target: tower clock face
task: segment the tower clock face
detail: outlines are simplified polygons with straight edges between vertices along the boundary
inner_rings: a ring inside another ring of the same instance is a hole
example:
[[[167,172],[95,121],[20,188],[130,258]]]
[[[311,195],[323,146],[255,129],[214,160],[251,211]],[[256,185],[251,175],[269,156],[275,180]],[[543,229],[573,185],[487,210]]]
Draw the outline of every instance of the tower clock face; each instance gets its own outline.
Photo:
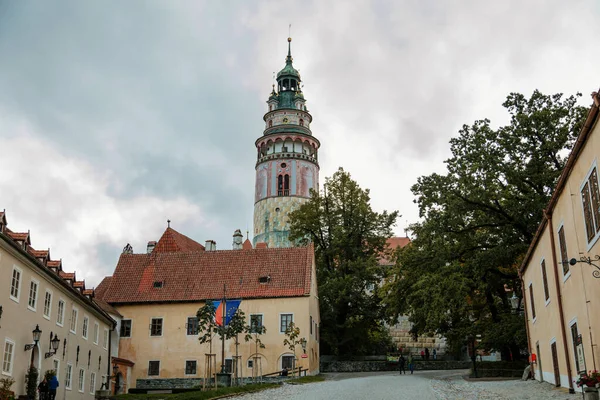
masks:
[[[284,117],[282,121],[284,123],[288,123],[289,121],[287,117]]]

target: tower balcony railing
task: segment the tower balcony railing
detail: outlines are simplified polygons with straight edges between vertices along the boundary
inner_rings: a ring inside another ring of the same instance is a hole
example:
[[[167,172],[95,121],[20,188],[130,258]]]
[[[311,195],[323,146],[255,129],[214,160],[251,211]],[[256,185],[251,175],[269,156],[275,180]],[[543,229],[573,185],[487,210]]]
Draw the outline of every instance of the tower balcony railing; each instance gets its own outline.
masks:
[[[309,161],[314,163],[318,165],[318,161],[317,157],[311,156],[306,154],[298,153],[274,153],[260,156],[257,161],[257,165],[263,162],[276,159],[297,159]]]
[[[271,127],[267,127],[264,131],[263,135],[268,135],[282,133],[290,133],[299,132],[308,136],[312,136],[312,131],[308,127],[295,124],[278,124]]]

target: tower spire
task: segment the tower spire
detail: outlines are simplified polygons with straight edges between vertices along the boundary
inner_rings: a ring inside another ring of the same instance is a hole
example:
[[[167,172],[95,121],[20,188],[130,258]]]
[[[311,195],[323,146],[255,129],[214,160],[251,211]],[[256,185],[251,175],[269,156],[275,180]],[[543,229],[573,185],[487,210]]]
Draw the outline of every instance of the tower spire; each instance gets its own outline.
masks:
[[[292,64],[292,60],[291,49],[291,44],[292,38],[290,37],[288,37],[288,54],[286,58],[286,64]]]

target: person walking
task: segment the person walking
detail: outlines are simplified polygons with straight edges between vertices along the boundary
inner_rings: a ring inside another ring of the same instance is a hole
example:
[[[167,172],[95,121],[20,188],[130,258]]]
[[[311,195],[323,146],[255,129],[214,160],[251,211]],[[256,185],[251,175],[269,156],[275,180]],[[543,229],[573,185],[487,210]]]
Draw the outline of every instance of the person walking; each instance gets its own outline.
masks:
[[[436,360],[437,358],[437,352],[435,348],[434,348],[432,353],[433,355],[433,360]]]
[[[45,376],[42,381],[38,384],[39,398],[41,400],[48,400],[49,386]]]
[[[430,353],[428,348],[425,348],[425,360],[427,360],[428,362],[430,355]]]
[[[49,396],[48,400],[55,400],[56,396],[56,392],[59,385],[59,382],[56,376],[54,374],[48,383],[49,392]]]
[[[425,351],[423,350],[422,349],[420,353],[421,357],[421,360],[425,360]]]
[[[402,354],[399,357],[398,362],[399,366],[399,370],[400,376],[402,373],[406,374],[405,365],[406,360],[405,359]]]
[[[409,369],[411,374],[413,374],[414,368],[414,361],[412,355],[413,354],[409,354],[408,359],[408,363]]]

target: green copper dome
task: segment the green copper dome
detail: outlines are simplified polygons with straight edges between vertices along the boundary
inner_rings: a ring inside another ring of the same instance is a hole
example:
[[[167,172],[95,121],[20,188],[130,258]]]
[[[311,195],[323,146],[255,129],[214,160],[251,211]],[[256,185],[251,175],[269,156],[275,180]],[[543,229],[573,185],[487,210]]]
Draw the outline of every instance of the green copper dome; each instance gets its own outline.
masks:
[[[293,67],[292,62],[293,60],[291,54],[291,38],[288,38],[288,54],[286,58],[286,64],[284,68],[280,71],[279,71],[277,75],[277,79],[278,79],[283,76],[289,76],[296,77],[299,81],[300,79],[300,73]]]

